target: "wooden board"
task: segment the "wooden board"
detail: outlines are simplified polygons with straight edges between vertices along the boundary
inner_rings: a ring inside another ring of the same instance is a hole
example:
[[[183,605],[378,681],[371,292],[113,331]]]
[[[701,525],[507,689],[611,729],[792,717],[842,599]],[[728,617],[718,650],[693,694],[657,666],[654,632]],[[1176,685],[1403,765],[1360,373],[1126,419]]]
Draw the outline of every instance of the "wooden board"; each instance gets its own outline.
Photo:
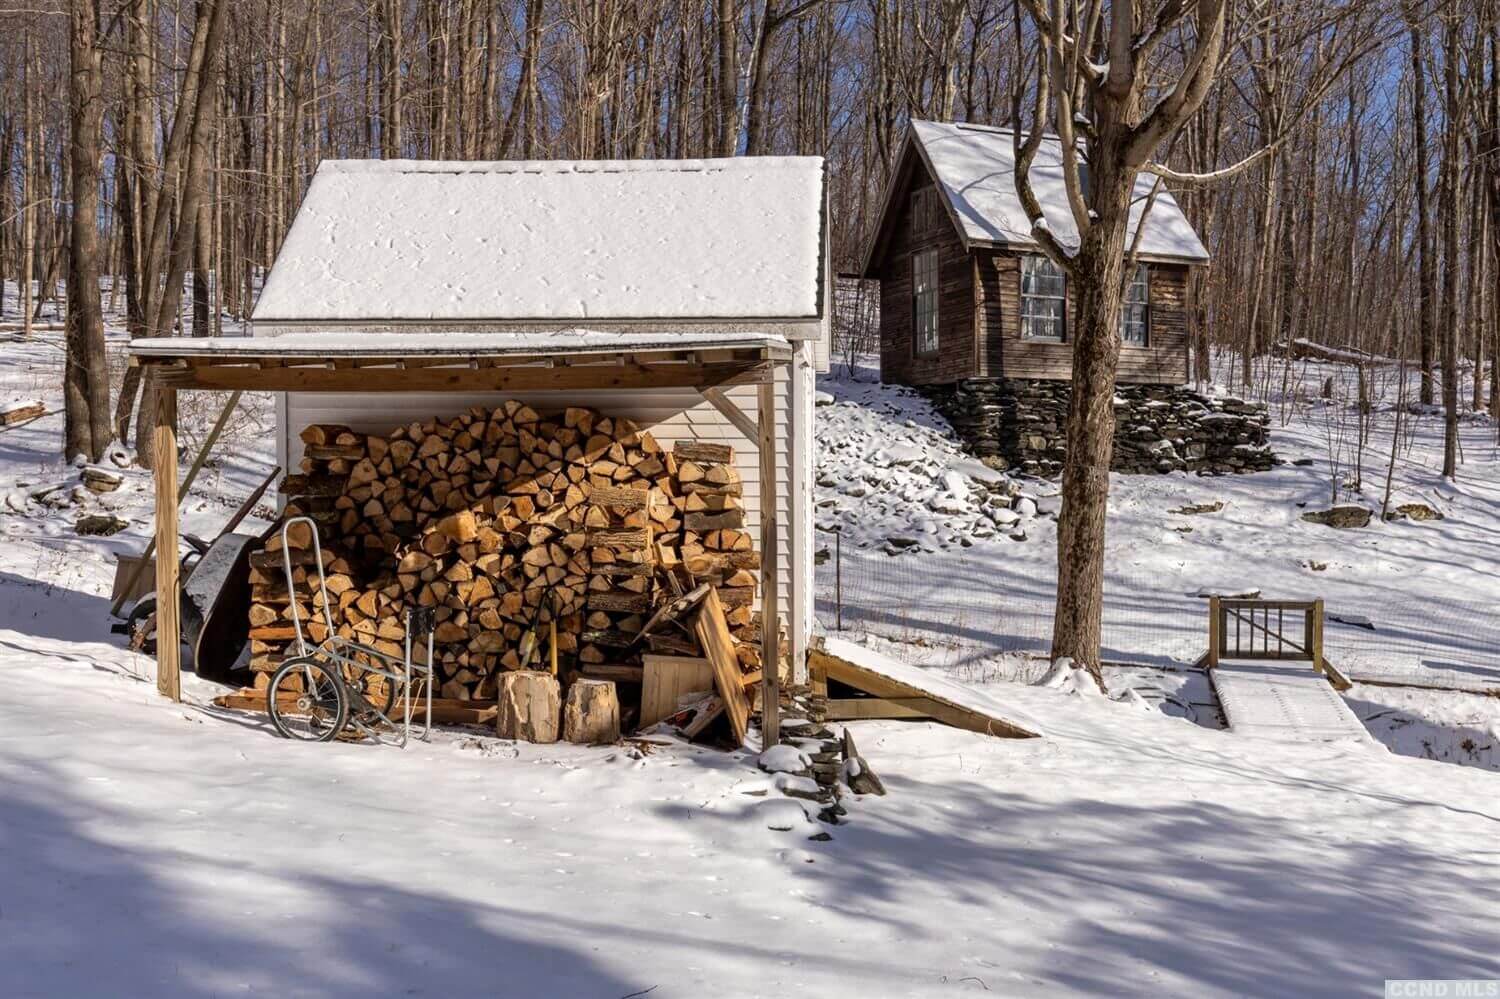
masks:
[[[434,697],[432,704],[432,719],[435,724],[454,724],[493,725],[495,721],[496,704],[492,701],[469,701]],[[246,689],[239,692],[221,695],[213,699],[215,706],[232,709],[264,712],[267,708],[267,692]],[[425,700],[418,699],[413,702],[413,724],[420,724],[425,718]],[[399,720],[401,709],[399,703],[393,710],[392,717]],[[295,695],[289,696],[283,695],[282,700],[289,704],[295,703]]]
[[[705,655],[713,669],[717,691],[723,701],[737,745],[742,744],[747,734],[750,709],[750,704],[742,685],[742,673],[735,650],[735,645],[724,616],[723,608],[715,590],[710,586],[694,618],[694,630]]]
[[[971,705],[961,704],[941,692],[939,683],[928,689],[880,672],[882,657],[872,654],[867,662],[852,662],[852,655],[835,655],[823,648],[809,651],[809,666],[816,684],[834,680],[888,702],[893,702],[899,709],[922,712],[923,716],[961,729],[1008,738],[1028,738],[1040,735],[1040,731],[991,711],[982,711]],[[845,702],[840,709],[852,711]],[[840,643],[841,650],[850,643]],[[881,710],[873,707],[864,710]],[[892,709],[888,703],[884,708]]]
[[[715,689],[715,674],[712,666],[706,658],[644,654],[643,659],[643,680],[640,725],[646,728],[677,712],[680,697],[693,692],[706,692]]]
[[[827,720],[834,721],[883,719],[934,719],[934,709],[940,709],[940,703],[926,697],[893,698],[867,697],[863,698],[834,698],[827,701]]]

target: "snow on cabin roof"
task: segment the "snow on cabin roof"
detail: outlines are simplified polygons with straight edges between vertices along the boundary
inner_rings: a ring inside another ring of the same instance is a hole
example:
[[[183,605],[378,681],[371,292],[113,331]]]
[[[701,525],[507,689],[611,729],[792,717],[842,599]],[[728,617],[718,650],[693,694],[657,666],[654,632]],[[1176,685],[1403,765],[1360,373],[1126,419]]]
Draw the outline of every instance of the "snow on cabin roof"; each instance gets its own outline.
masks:
[[[824,171],[820,157],[746,157],[730,159],[659,161],[326,161],[319,167],[268,277],[252,318],[269,324],[305,321],[414,321],[759,320],[816,319],[822,312]]]
[[[388,337],[345,331],[295,331],[272,337],[233,336],[136,338],[129,341],[129,353],[142,357],[211,357],[227,359],[257,357],[302,358],[471,357],[518,355],[645,353],[658,350],[761,348],[773,354],[789,351],[788,341],[778,335],[759,333],[703,333],[647,330],[623,332],[571,329],[531,331],[418,333]]]
[[[965,124],[912,120],[910,133],[958,222],[966,244],[997,245],[1028,248],[1037,246],[1015,185],[1013,134],[1011,130]],[[1140,254],[1145,258],[1192,262],[1209,260],[1209,254],[1169,191],[1164,186],[1158,193],[1141,239]],[[1066,199],[1059,139],[1051,135],[1042,140],[1031,169],[1031,182],[1049,229],[1064,245],[1077,246],[1078,232]],[[1130,238],[1156,178],[1142,174],[1136,182]]]

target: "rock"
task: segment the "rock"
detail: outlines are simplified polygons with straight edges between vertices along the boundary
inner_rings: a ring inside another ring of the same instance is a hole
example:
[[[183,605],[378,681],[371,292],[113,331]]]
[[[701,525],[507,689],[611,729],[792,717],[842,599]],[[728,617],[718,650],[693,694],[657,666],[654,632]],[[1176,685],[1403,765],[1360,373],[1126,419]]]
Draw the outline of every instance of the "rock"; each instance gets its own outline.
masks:
[[[755,806],[757,815],[760,816],[766,827],[774,831],[790,831],[810,824],[810,820],[802,805],[792,798],[769,798]]]
[[[83,485],[93,492],[101,494],[116,491],[124,482],[124,476],[113,470],[97,466],[88,466],[81,471],[81,480]]]
[[[987,511],[990,521],[1002,529],[1010,527],[1019,522],[1021,516],[1011,509],[995,507]]]
[[[803,775],[809,774],[812,768],[812,760],[801,750],[794,746],[782,744],[768,748],[757,758],[757,766],[762,770],[769,773],[785,773]]]
[[[1022,496],[1017,499],[1013,508],[1015,513],[1022,518],[1027,518],[1036,516],[1039,511],[1039,506],[1037,500],[1029,496]]]
[[[129,526],[129,521],[111,514],[94,514],[80,517],[75,524],[75,532],[82,536],[110,536],[120,532]]]
[[[1167,511],[1172,514],[1185,515],[1199,515],[1219,512],[1226,506],[1222,500],[1207,503],[1195,504],[1187,504]]]
[[[907,536],[892,536],[887,538],[887,543],[891,546],[898,549],[906,549],[916,546],[920,543],[918,539]]]
[[[814,398],[815,406],[829,406],[835,404],[835,399],[833,395],[824,391],[816,391]]]
[[[1338,529],[1349,529],[1362,528],[1368,525],[1372,516],[1372,510],[1356,505],[1337,505],[1327,510],[1319,511],[1308,511],[1301,514],[1301,520],[1320,524]]]
[[[958,515],[972,512],[972,507],[967,499],[953,494],[942,494],[932,499],[929,505],[931,509],[937,512]]]
[[[887,793],[883,783],[870,767],[863,757],[859,755],[850,732],[845,728],[842,739],[842,754],[844,758],[842,770],[842,777],[855,794],[871,794],[883,796]]]
[[[1422,503],[1409,503],[1399,505],[1386,514],[1386,519],[1392,521],[1406,519],[1422,522],[1445,520],[1444,515],[1432,507]]]
[[[1114,399],[1117,421],[1112,470],[1136,475],[1185,470],[1209,475],[1272,469],[1277,460],[1269,445],[1269,416],[1264,405],[1226,398],[1212,399],[1181,386],[1120,385]],[[970,451],[983,460],[1044,477],[1059,473],[1065,453],[1065,426],[1071,388],[1067,381],[1020,379],[984,379],[927,387],[920,390],[948,420]]]

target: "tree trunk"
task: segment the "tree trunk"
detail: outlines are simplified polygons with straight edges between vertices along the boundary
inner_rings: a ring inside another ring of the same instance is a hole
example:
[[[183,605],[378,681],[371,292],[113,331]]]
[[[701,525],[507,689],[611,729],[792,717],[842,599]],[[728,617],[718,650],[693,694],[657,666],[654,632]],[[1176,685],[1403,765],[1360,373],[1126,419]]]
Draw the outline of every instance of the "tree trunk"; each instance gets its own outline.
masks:
[[[1123,288],[1126,226],[1135,174],[1103,162],[1096,167],[1094,209],[1098,216],[1069,267],[1070,296],[1075,304],[1071,388],[1066,434],[1067,456],[1062,475],[1062,504],[1058,525],[1058,582],[1051,656],[1054,661],[1065,656],[1092,673],[1101,686],[1100,653],[1107,505],[1115,420],[1113,403],[1120,346],[1119,319]]]
[[[1458,228],[1461,177],[1460,166],[1458,51],[1459,34],[1455,11],[1446,11],[1444,36],[1445,126],[1443,143],[1442,232],[1444,267],[1443,281],[1441,357],[1443,389],[1444,431],[1443,475],[1451,480],[1456,476],[1459,392],[1458,375],[1458,279],[1460,271]]]
[[[67,294],[68,298],[66,329],[67,352],[64,379],[65,428],[64,453],[69,460],[81,454],[97,462],[111,439],[108,375],[100,300],[98,246],[99,191],[103,116],[102,73],[98,44],[98,8],[94,0],[75,0],[72,7],[70,43],[71,191],[72,203]]]
[[[1433,370],[1436,335],[1433,300],[1436,296],[1436,277],[1431,234],[1427,177],[1428,151],[1427,143],[1425,69],[1423,53],[1423,34],[1419,24],[1413,22],[1410,32],[1413,74],[1413,128],[1416,164],[1415,177],[1417,208],[1419,271],[1419,336],[1420,402],[1430,406],[1434,401]]]

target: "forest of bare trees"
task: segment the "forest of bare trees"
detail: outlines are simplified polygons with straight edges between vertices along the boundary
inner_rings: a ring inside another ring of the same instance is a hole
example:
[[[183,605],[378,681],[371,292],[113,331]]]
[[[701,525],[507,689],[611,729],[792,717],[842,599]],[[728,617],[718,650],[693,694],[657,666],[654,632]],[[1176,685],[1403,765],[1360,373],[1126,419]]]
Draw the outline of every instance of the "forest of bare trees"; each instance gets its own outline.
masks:
[[[1114,417],[1108,414],[1128,196],[1139,173],[1174,191],[1215,257],[1195,278],[1194,377],[1267,397],[1278,367],[1255,360],[1295,353],[1299,341],[1390,359],[1418,370],[1420,402],[1442,407],[1448,442],[1444,473],[1456,474],[1459,419],[1500,405],[1500,5],[1496,0],[876,0],[190,0],[0,0],[0,278],[17,291],[0,326],[24,337],[41,317],[63,315],[68,354],[66,454],[97,457],[112,438],[138,444],[153,393],[131,370],[110,385],[102,332],[105,316],[121,316],[132,335],[213,334],[246,316],[317,163],[328,157],[488,159],[694,157],[802,153],[829,158],[837,267],[854,270],[910,117],[953,119],[1055,131],[1090,167],[1069,166],[1069,201],[1084,241],[1074,252],[1042,240],[1090,301],[1075,348],[1075,395],[1064,489],[1076,522],[1061,525],[1082,589],[1059,595],[1059,634],[1077,601],[1096,602],[1105,484],[1097,484]]]

